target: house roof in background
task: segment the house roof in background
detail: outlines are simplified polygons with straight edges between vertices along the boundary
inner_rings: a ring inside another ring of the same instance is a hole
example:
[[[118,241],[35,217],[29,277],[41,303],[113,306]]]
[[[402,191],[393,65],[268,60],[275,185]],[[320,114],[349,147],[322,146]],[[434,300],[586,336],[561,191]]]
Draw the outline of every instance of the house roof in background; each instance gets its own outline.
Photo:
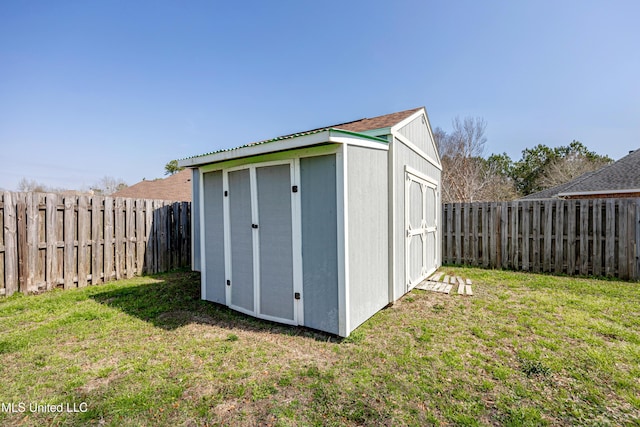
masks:
[[[586,173],[571,181],[524,197],[523,199],[530,200],[557,198],[565,196],[601,194],[613,194],[619,192],[640,191],[640,149],[636,149],[617,161],[594,171]]]
[[[425,108],[423,107],[411,109],[371,118],[365,118],[357,120],[294,133],[270,139],[249,143],[241,146],[228,149],[223,149],[207,153],[186,158],[180,160],[192,159],[222,152],[231,151],[241,148],[278,141],[289,139],[301,136],[314,134],[329,130],[339,130],[357,133],[377,129],[390,127],[399,123],[413,114]],[[381,139],[366,135],[361,135],[364,137],[378,140],[381,142],[386,142]]]
[[[177,201],[192,201],[192,171],[189,169],[185,169],[170,176],[164,179],[144,180],[112,194],[113,197],[121,197],[147,199],[155,199]]]

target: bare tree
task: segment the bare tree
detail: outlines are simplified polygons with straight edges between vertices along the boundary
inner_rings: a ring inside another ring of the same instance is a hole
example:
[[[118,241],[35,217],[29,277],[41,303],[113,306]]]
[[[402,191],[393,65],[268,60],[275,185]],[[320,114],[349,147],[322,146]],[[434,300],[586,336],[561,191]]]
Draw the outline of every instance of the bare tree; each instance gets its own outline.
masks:
[[[120,178],[116,178],[109,176],[105,176],[90,188],[95,194],[109,195],[117,191],[124,189],[129,186]]]
[[[544,168],[539,179],[539,183],[542,188],[550,188],[572,180],[586,173],[597,170],[610,163],[610,160],[604,158],[590,159],[579,153],[574,152],[564,157],[557,158],[551,161]]]
[[[28,179],[24,176],[18,183],[17,190],[21,192],[47,192],[52,190],[44,184],[37,182],[36,180]]]
[[[453,131],[449,134],[437,128],[434,134],[440,153],[443,165],[442,180],[442,198],[444,202],[470,202],[482,200],[487,187],[491,185],[492,172],[482,157],[484,153],[486,123],[483,118],[476,118],[468,117],[462,120],[457,116],[452,123]]]

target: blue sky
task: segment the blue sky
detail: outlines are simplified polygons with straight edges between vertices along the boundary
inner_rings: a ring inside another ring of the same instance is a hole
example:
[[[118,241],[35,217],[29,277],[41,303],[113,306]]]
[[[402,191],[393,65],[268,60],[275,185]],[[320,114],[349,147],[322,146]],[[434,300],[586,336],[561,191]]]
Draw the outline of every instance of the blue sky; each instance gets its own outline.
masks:
[[[0,1],[0,188],[13,190],[22,176],[56,187],[76,189],[89,186],[108,175],[130,183],[163,176],[167,161],[317,127],[422,106],[426,106],[432,126],[449,130],[453,117],[480,116],[487,122],[486,154],[507,152],[515,161],[524,149],[540,143],[555,147],[579,139],[590,149],[617,159],[640,146],[640,2],[634,1],[255,1],[233,2],[203,1]]]

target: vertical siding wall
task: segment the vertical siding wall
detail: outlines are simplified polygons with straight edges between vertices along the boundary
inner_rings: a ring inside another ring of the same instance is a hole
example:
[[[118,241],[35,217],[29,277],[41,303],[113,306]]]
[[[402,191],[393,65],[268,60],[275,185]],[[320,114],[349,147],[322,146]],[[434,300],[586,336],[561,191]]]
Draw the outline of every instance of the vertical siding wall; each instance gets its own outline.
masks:
[[[301,211],[304,312],[304,322],[305,326],[339,334],[338,294],[337,224],[336,185],[336,155],[325,155],[300,159]]]
[[[205,261],[205,271],[203,277],[205,282],[205,294],[201,296],[207,300],[223,304],[226,300],[226,286],[224,242],[223,188],[222,171],[215,171],[203,174],[204,196],[203,204],[205,221],[197,227],[204,226],[205,253],[207,257]],[[196,254],[201,255],[199,246]]]
[[[350,327],[352,330],[389,303],[388,271],[389,267],[388,248],[388,202],[387,151],[351,146],[347,146],[347,203],[349,251],[347,255],[349,259],[349,293]]]
[[[186,202],[173,203],[165,201],[91,196],[63,196],[55,194],[6,192],[0,195],[0,295],[10,295],[18,291],[26,293],[44,291],[59,287],[66,289],[96,284],[111,280],[132,277],[137,274],[162,272],[171,269],[190,265],[190,204]]]
[[[640,241],[640,199],[584,199],[574,200],[522,201],[495,203],[443,204],[443,262],[450,264],[467,265],[528,271],[558,273],[572,275],[589,275],[615,277],[636,280],[640,279],[640,262],[638,248]]]
[[[437,159],[438,157],[433,143],[430,136],[429,132],[426,131],[427,127],[426,122],[422,116],[421,116],[400,129],[399,129],[398,133],[407,138],[419,148],[428,156],[433,159]]]

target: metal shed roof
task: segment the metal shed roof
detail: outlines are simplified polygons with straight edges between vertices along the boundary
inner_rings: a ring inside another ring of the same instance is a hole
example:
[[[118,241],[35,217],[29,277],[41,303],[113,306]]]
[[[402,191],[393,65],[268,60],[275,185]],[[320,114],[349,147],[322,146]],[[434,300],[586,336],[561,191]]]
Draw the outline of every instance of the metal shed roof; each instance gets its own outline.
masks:
[[[362,119],[290,134],[269,139],[250,143],[237,147],[218,150],[185,158],[178,161],[181,166],[194,166],[206,163],[217,158],[216,154],[223,153],[228,153],[231,155],[226,157],[234,157],[232,152],[250,147],[274,142],[283,141],[305,136],[319,134],[327,131],[327,135],[336,134],[371,140],[383,144],[387,143],[386,139],[380,138],[362,133],[370,130],[388,128],[400,122],[423,108],[422,107],[412,109],[375,117]]]

